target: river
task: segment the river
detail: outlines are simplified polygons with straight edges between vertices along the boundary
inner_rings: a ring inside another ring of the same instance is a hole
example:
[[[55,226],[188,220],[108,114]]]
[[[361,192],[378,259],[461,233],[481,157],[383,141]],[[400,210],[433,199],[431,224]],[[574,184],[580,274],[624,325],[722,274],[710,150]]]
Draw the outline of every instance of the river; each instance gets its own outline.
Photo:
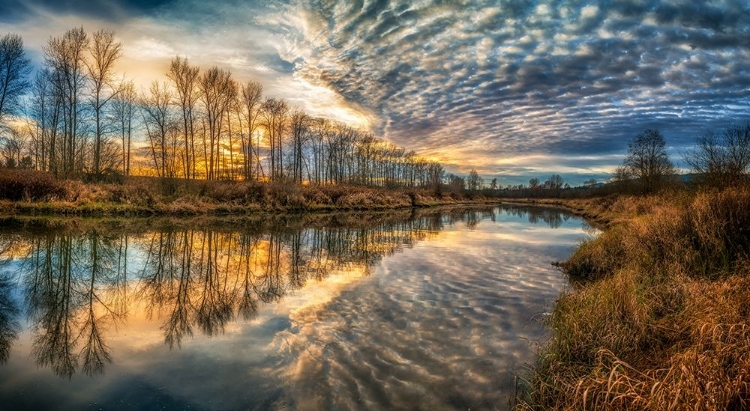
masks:
[[[7,218],[0,223],[0,410],[135,409],[237,410],[242,409],[428,409],[506,409],[518,383],[516,376],[527,376],[538,348],[548,336],[542,320],[568,282],[550,263],[567,258],[589,229],[583,220],[555,209],[499,206],[467,209],[456,208],[298,216],[242,218],[63,219]]]

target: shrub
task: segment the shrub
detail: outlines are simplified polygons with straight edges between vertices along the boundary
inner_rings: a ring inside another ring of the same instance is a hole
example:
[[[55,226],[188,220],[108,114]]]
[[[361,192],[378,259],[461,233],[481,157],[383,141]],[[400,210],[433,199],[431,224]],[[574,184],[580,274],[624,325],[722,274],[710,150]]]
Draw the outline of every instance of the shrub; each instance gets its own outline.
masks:
[[[30,200],[41,200],[62,199],[66,198],[68,193],[63,184],[56,180],[47,173],[30,170],[22,170],[0,169],[0,198],[13,201]]]

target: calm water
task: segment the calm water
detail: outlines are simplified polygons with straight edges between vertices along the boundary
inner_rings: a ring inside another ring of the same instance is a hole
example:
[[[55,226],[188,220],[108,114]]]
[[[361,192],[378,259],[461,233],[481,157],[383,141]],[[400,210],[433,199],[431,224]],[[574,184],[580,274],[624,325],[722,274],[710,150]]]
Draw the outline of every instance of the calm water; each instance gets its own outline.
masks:
[[[540,321],[567,282],[549,263],[568,257],[577,242],[587,235],[583,221],[555,210],[503,207],[486,209],[355,214],[255,220],[177,220],[155,219],[49,221],[7,220],[0,225],[0,409],[196,409],[504,409],[514,389],[514,375],[523,374],[545,332]]]

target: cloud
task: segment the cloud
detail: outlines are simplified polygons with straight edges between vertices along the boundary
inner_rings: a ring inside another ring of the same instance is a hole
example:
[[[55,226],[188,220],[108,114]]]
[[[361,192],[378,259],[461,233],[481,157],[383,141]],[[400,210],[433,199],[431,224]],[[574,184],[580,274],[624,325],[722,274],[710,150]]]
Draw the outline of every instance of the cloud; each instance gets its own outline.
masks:
[[[59,15],[72,15],[103,20],[115,21],[155,11],[174,1],[172,0],[102,0],[97,1],[83,0],[68,0],[64,1],[52,0],[7,0],[0,4],[0,20],[15,22],[33,17],[41,12]]]
[[[647,127],[659,127],[674,150],[691,145],[700,130],[742,121],[749,117],[750,87],[750,5],[740,0],[699,3],[683,0],[618,0],[594,2],[543,1],[536,3],[516,0],[451,2],[424,0],[418,2],[293,0],[270,2],[204,2],[196,0],[175,2],[106,1],[87,8],[88,2],[37,1],[4,3],[0,30],[20,32],[40,61],[40,50],[49,35],[60,35],[67,29],[83,23],[87,28],[114,27],[127,49],[121,65],[146,83],[162,75],[170,55],[179,54],[204,67],[216,64],[231,68],[236,78],[261,80],[268,95],[285,98],[313,114],[336,118],[370,128],[393,142],[433,158],[444,157],[451,171],[463,172],[467,164],[484,170],[486,178],[537,170],[537,164],[519,163],[495,168],[498,159],[549,158],[567,162],[546,164],[546,172],[562,172],[577,155],[582,157],[570,178],[582,181],[587,156],[607,156],[624,153],[627,141]],[[602,178],[618,164],[614,162],[588,170]]]
[[[464,6],[436,1],[423,1],[409,5],[378,2],[364,4],[309,1],[295,4],[288,10],[307,20],[302,31],[290,26],[297,50],[306,50],[295,55],[299,74],[371,109],[381,120],[374,126],[390,140],[435,157],[443,157],[457,169],[465,170],[468,163],[492,175],[510,171],[493,167],[497,159],[544,156],[564,161],[545,165],[548,171],[569,169],[577,154],[581,156],[575,174],[589,166],[585,156],[623,153],[628,140],[646,127],[661,127],[670,145],[680,148],[691,144],[699,129],[724,125],[747,117],[750,72],[742,68],[750,62],[748,5],[736,0],[710,5],[696,5],[692,2],[653,1],[649,3],[620,1],[576,6],[549,1],[529,8],[511,1],[491,5],[476,1]],[[618,163],[614,161],[589,170],[602,176]],[[519,172],[537,168],[518,162]]]

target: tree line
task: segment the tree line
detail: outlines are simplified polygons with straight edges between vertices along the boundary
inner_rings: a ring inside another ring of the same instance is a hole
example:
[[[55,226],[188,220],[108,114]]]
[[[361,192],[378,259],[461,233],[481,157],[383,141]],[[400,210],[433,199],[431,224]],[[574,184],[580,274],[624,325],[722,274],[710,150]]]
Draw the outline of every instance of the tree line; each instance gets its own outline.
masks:
[[[447,186],[452,189],[478,191],[486,195],[517,198],[540,197],[572,197],[596,194],[622,193],[645,194],[654,193],[666,188],[684,184],[699,185],[721,188],[748,182],[748,170],[750,166],[750,122],[743,125],[730,125],[719,131],[709,130],[705,131],[697,138],[696,143],[692,148],[682,153],[682,159],[689,166],[692,173],[682,180],[668,152],[665,138],[658,129],[645,129],[628,142],[627,153],[621,165],[617,168],[608,181],[600,182],[595,179],[587,179],[580,187],[570,187],[559,174],[552,174],[550,178],[542,182],[538,177],[531,178],[527,184],[509,185],[505,187],[500,186],[495,178],[488,187],[474,169],[466,179],[452,174],[447,174]]]
[[[103,176],[114,173],[127,176],[136,173],[168,178],[219,180],[288,181],[296,183],[421,187],[440,185],[444,174],[443,166],[368,133],[333,120],[314,117],[280,99],[264,96],[262,85],[255,81],[239,82],[227,68],[213,67],[202,69],[179,55],[172,60],[162,81],[154,81],[147,89],[137,90],[134,83],[116,71],[116,63],[122,55],[122,47],[111,30],[102,30],[89,34],[82,28],[73,28],[59,37],[51,37],[43,48],[44,60],[42,67],[32,76],[30,62],[25,56],[21,37],[13,33],[0,38],[0,119],[4,136],[3,152],[6,166],[30,168],[48,172],[63,178],[84,175]]]
[[[115,70],[123,51],[112,30],[100,30],[90,35],[82,28],[73,28],[59,37],[51,37],[43,48],[44,62],[34,75],[20,36],[11,33],[0,38],[0,148],[6,166],[47,171],[58,177],[146,174],[168,179],[211,180],[280,181],[316,184],[351,184],[392,187],[426,187],[436,190],[515,196],[559,196],[571,187],[556,173],[544,182],[535,177],[526,185],[501,187],[495,178],[487,185],[474,169],[466,176],[445,173],[443,166],[351,126],[323,118],[315,118],[279,99],[264,96],[262,84],[254,81],[238,82],[229,70],[215,66],[204,70],[178,55],[170,62],[163,81],[153,81],[148,89],[136,90],[133,80],[127,80]],[[706,132],[697,139],[694,148],[682,155],[685,161],[702,182],[719,186],[745,181],[750,160],[750,124]],[[658,130],[648,128],[629,142],[627,157],[610,179],[621,191],[654,192],[675,179],[676,170],[666,150],[664,138]],[[601,187],[594,179],[584,182],[584,189]]]
[[[682,154],[682,159],[691,169],[688,183],[721,188],[746,183],[748,170],[750,166],[750,122],[743,125],[730,125],[720,131],[706,130],[698,137],[694,146]],[[622,164],[615,172],[612,181],[620,190],[640,193],[653,193],[672,185],[682,183],[666,148],[666,141],[658,129],[646,129],[629,142],[627,155]]]

